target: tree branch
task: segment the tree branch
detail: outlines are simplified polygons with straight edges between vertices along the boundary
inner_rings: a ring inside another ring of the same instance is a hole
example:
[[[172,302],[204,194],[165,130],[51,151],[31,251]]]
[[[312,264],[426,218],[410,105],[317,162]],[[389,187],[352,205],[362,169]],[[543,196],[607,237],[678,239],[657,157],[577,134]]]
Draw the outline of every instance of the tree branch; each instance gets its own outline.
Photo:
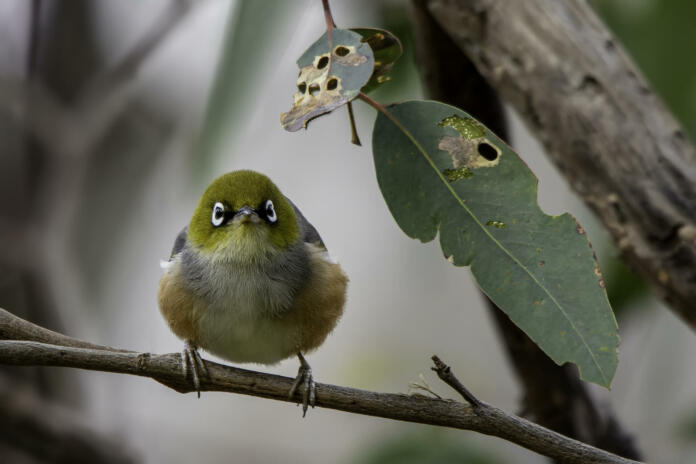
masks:
[[[636,463],[569,438],[482,402],[475,408],[460,402],[399,394],[379,393],[325,384],[317,384],[317,406],[354,413],[405,421],[470,430],[502,438],[539,453],[569,463]],[[0,315],[0,336],[13,339],[0,341],[0,364],[27,366],[60,366],[149,377],[181,393],[194,392],[193,385],[182,375],[180,354],[155,354],[119,351],[70,338],[41,328],[2,311]],[[287,396],[294,379],[231,367],[205,360],[209,378],[201,379],[201,391],[219,391],[237,393],[288,402],[295,402]],[[69,346],[44,343],[33,341],[39,339],[66,342]],[[31,341],[19,340],[25,334]]]
[[[494,89],[515,107],[545,146],[557,166],[610,232],[627,261],[692,328],[696,328],[696,219],[696,149],[687,139],[677,123],[648,85],[640,72],[586,2],[577,1],[535,0],[516,2],[497,0],[426,0],[428,10]]]

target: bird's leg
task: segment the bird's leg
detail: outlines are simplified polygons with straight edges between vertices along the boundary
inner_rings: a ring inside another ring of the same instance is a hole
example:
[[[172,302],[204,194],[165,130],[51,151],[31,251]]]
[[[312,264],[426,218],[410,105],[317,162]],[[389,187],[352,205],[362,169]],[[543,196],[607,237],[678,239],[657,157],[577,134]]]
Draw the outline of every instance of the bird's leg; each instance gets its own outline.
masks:
[[[190,340],[186,340],[181,354],[183,375],[186,379],[191,374],[194,387],[197,393],[198,398],[200,398],[200,383],[201,373],[207,377],[209,376],[206,366],[198,351],[198,347]]]
[[[305,359],[301,352],[298,352],[297,355],[300,362],[300,367],[298,371],[298,374],[289,392],[289,398],[293,398],[298,388],[302,385],[302,399],[303,417],[305,417],[308,406],[312,406],[314,408],[316,400],[316,387],[312,375],[312,371],[310,366]]]

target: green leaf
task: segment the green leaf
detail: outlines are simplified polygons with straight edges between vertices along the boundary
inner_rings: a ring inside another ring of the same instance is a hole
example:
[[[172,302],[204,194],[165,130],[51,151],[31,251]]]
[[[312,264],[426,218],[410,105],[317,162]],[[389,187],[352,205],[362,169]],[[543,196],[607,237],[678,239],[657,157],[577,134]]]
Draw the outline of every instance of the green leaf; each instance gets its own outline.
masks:
[[[326,32],[296,61],[301,70],[297,82],[298,92],[293,95],[294,100],[292,108],[289,112],[281,114],[281,124],[287,130],[292,132],[306,127],[310,120],[327,113],[357,97],[361,89],[369,80],[374,68],[374,57],[369,45],[362,41],[360,34],[344,29],[332,29],[331,45]]]
[[[388,31],[374,28],[353,28],[351,30],[361,35],[363,41],[369,45],[374,55],[374,69],[369,81],[362,89],[363,93],[368,93],[376,88],[380,85],[390,80],[388,74],[392,68],[395,61],[402,55],[403,51],[402,45],[400,41],[395,35]]]
[[[392,119],[379,112],[373,131],[373,151],[378,182],[392,215],[405,233],[424,242],[433,240],[439,231],[442,250],[449,261],[458,266],[469,265],[481,288],[509,317],[557,363],[573,362],[578,366],[582,379],[608,387],[616,369],[617,325],[606,294],[601,274],[585,232],[569,214],[550,216],[543,213],[537,203],[537,180],[522,160],[502,141],[472,117],[457,108],[433,101],[412,101],[388,107]]]

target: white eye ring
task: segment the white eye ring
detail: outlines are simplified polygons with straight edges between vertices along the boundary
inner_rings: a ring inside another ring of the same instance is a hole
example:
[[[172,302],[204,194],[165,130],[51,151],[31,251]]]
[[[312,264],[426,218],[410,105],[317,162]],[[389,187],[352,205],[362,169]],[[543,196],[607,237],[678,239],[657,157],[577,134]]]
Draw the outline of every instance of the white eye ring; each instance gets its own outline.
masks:
[[[277,220],[277,216],[275,211],[273,202],[270,199],[266,201],[265,208],[265,213],[267,220],[271,223],[275,223]]]
[[[218,227],[223,223],[225,218],[225,213],[224,206],[221,202],[216,202],[213,208],[211,221],[214,227]]]

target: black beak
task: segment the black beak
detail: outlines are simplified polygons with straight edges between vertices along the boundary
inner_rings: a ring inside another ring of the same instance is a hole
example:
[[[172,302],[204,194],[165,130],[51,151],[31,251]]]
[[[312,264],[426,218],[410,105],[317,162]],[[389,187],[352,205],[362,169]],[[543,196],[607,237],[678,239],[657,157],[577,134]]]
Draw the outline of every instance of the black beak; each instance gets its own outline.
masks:
[[[239,217],[239,221],[243,223],[251,221],[253,216],[259,217],[255,209],[247,206],[243,206],[238,210],[234,214],[234,218]]]

